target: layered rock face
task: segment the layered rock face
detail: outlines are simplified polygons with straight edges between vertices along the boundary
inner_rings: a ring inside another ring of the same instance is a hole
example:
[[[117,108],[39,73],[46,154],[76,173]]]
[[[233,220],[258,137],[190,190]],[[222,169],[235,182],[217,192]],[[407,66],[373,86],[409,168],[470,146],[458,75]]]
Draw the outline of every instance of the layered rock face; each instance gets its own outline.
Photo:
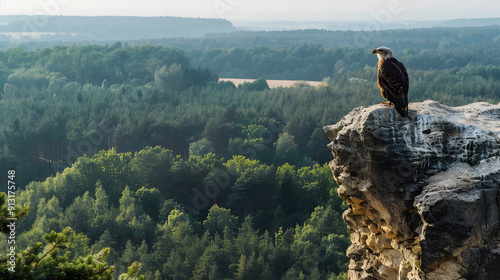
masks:
[[[431,280],[452,279],[500,279],[500,232],[499,228],[500,178],[500,104],[476,103],[460,107],[448,107],[432,101],[409,104],[409,119],[400,117],[395,109],[382,104],[354,109],[337,124],[324,127],[324,131],[332,142],[328,145],[334,157],[330,167],[339,186],[338,192],[340,197],[349,203],[349,208],[343,216],[351,232],[352,244],[346,252],[350,260],[348,279],[427,279]]]

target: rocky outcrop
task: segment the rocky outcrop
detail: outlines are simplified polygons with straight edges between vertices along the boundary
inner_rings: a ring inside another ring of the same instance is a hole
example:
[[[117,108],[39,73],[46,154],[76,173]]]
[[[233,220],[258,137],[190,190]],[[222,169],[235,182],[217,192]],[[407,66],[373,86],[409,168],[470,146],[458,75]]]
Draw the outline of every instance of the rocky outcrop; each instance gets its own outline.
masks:
[[[328,146],[334,157],[330,167],[339,186],[338,193],[350,206],[343,216],[351,232],[352,244],[346,252],[350,260],[348,279],[432,279],[500,279],[500,233],[499,229],[500,175],[500,104],[476,103],[460,107],[448,107],[432,101],[409,105],[409,118],[401,118],[393,108],[383,105],[356,108],[336,124],[324,127],[324,131],[332,142]]]

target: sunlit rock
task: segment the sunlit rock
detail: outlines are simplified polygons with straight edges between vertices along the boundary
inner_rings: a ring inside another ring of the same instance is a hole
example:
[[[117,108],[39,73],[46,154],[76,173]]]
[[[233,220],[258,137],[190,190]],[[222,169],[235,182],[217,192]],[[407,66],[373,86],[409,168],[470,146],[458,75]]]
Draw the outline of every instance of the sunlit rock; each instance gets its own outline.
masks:
[[[348,275],[350,279],[499,279],[500,269],[499,193],[500,183],[500,104],[475,103],[460,107],[448,107],[433,101],[410,104],[409,118],[402,118],[393,108],[383,105],[356,108],[336,124],[324,127],[324,131],[332,142],[328,145],[334,157],[330,167],[339,186],[338,193],[350,206],[343,216],[351,232],[352,244],[346,254],[351,258]]]

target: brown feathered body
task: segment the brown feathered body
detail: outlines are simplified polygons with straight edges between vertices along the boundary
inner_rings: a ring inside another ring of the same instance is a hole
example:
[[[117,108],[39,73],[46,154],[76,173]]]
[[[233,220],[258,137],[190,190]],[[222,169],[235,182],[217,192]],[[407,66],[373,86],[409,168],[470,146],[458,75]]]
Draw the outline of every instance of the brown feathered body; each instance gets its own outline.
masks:
[[[393,57],[391,52],[391,56],[384,58],[379,58],[378,67],[378,85],[380,88],[382,97],[389,101],[403,118],[408,116],[408,98],[409,82],[407,70],[403,64],[395,58]]]

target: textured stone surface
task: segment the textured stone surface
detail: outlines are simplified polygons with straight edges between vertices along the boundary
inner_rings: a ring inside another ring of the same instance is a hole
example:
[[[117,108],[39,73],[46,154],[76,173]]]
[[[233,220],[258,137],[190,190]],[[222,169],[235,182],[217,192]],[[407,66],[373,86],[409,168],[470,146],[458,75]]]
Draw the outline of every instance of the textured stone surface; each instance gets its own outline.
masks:
[[[324,127],[324,131],[332,142],[328,145],[334,157],[330,167],[339,186],[339,196],[350,204],[343,216],[351,231],[352,244],[346,253],[350,258],[349,279],[500,279],[500,233],[499,229],[500,173],[500,104],[475,103],[460,107],[448,107],[432,101],[409,104],[409,119],[401,118],[394,109],[383,105],[356,108],[336,124]]]

